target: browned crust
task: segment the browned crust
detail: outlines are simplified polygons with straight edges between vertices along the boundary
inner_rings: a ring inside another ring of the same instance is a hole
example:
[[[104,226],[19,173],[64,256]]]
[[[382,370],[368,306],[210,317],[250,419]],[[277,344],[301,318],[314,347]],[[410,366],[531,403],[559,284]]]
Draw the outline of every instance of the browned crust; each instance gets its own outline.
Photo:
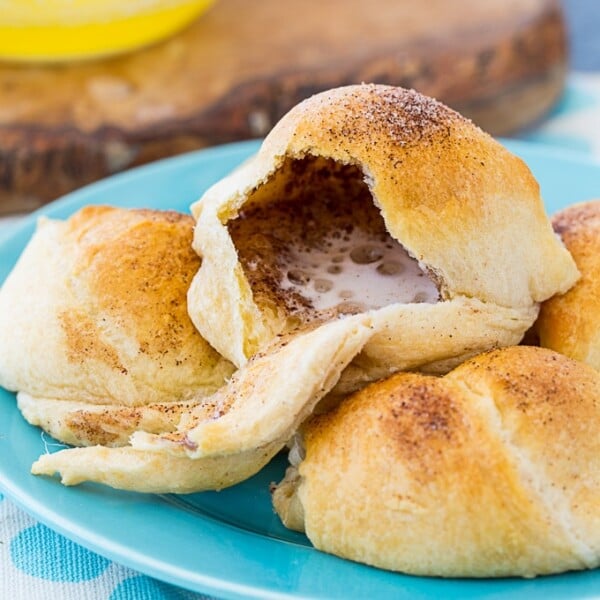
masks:
[[[553,226],[571,253],[582,276],[574,287],[564,295],[555,297],[543,303],[536,326],[541,345],[586,362],[600,370],[600,200],[594,200],[574,205],[556,214],[553,218]]]
[[[192,279],[200,265],[200,260],[191,247],[193,232],[193,219],[189,216],[170,211],[135,210],[127,211],[103,207],[86,207],[66,222],[66,236],[74,246],[77,256],[72,275],[78,279],[73,283],[93,304],[86,309],[91,313],[112,321],[136,340],[140,352],[158,359],[164,367],[176,367],[198,359],[197,351],[206,344],[198,334],[188,316],[186,294]],[[74,360],[102,359],[114,368],[126,372],[114,349],[101,342],[102,334],[89,317],[71,311],[61,317],[66,336],[67,350]]]

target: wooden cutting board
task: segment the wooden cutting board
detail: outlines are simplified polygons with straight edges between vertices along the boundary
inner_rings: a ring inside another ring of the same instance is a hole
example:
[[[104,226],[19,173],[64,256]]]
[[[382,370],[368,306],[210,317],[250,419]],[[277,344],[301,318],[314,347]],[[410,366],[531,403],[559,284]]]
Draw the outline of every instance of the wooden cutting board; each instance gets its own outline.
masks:
[[[134,54],[103,61],[49,67],[0,65],[0,213],[28,210],[84,184],[129,167],[196,148],[264,135],[292,105],[317,91],[349,83],[379,82],[412,87],[446,102],[494,134],[503,134],[534,122],[552,105],[563,87],[566,68],[565,27],[557,0],[429,0],[420,3],[413,0],[220,0],[205,16],[174,38]]]

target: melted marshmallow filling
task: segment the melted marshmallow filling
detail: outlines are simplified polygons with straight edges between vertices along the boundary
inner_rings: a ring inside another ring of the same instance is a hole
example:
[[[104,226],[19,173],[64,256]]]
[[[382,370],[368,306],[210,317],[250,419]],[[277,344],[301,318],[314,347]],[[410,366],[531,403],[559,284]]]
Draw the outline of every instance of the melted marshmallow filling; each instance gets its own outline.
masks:
[[[285,274],[281,282],[281,289],[295,292],[308,300],[316,311],[333,309],[339,312],[355,313],[378,308],[394,303],[436,303],[439,295],[436,286],[403,247],[387,234],[374,235],[357,228],[339,237],[331,236],[324,238],[322,247],[311,247],[292,245],[283,263]]]
[[[255,300],[261,306],[285,307],[288,314],[306,320],[345,314],[354,314],[396,303],[436,303],[439,299],[438,288],[432,279],[398,241],[391,237],[359,169],[351,165],[339,165],[331,161],[310,157],[285,164],[270,189],[268,183],[258,190],[235,219],[228,222],[228,229]]]

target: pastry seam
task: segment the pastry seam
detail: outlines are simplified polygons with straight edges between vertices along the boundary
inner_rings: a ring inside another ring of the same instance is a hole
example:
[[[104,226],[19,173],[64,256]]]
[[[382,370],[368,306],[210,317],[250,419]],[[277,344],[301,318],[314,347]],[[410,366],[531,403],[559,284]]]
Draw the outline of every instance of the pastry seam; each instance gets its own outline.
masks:
[[[577,531],[572,521],[570,508],[567,500],[554,490],[552,485],[548,481],[544,471],[534,464],[525,449],[521,447],[514,441],[509,428],[505,426],[503,415],[487,385],[485,391],[479,391],[470,386],[469,382],[461,378],[455,378],[454,381],[467,396],[472,396],[481,419],[491,434],[496,436],[507,452],[507,458],[519,475],[521,484],[532,494],[543,507],[550,520],[551,524],[560,528],[565,536],[571,543],[571,550],[587,569],[594,568],[598,565],[598,560],[591,548],[585,542]],[[490,418],[486,418],[485,412],[489,413]]]

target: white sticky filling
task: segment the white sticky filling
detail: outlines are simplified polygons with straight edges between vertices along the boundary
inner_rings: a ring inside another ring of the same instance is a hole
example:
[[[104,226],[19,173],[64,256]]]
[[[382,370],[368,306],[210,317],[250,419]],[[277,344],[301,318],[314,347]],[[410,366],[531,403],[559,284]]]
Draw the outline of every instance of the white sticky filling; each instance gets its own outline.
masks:
[[[405,249],[388,235],[384,236],[371,235],[356,227],[350,234],[340,237],[328,236],[320,247],[294,246],[289,249],[289,254],[283,267],[285,272],[281,285],[282,289],[295,292],[309,300],[315,310],[336,309],[341,312],[361,312],[397,303],[435,303],[440,299],[436,285],[421,269],[417,261],[409,255]]]

